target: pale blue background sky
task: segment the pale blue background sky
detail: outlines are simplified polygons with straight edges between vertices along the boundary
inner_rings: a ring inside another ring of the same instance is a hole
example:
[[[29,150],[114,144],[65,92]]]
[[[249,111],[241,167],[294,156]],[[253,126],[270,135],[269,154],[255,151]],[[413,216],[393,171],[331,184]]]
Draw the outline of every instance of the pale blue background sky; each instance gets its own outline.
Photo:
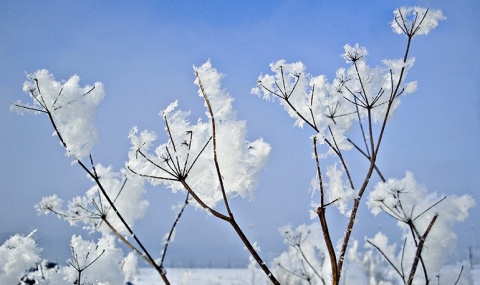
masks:
[[[224,86],[234,98],[239,117],[248,121],[250,139],[262,137],[273,147],[271,159],[261,178],[254,202],[235,200],[233,207],[239,222],[262,249],[261,254],[269,259],[285,249],[277,228],[290,222],[294,226],[309,221],[310,197],[308,189],[314,171],[309,138],[311,131],[292,128],[293,122],[277,104],[265,102],[249,94],[259,74],[267,72],[269,63],[283,58],[289,61],[303,61],[311,74],[325,74],[331,80],[337,68],[346,66],[340,57],[345,43],[364,45],[369,51],[368,63],[376,66],[383,58],[400,58],[403,54],[405,38],[392,33],[389,26],[394,8],[401,5],[421,5],[442,10],[448,19],[429,35],[415,39],[411,53],[417,60],[407,79],[419,81],[418,92],[403,99],[401,108],[387,130],[379,165],[387,177],[402,178],[406,170],[413,171],[417,181],[423,183],[432,191],[449,194],[469,194],[479,200],[480,173],[479,158],[480,127],[479,72],[479,1],[466,1],[41,1],[0,1],[0,130],[2,137],[0,152],[0,243],[14,233],[26,234],[37,228],[37,240],[44,249],[44,257],[62,262],[69,254],[68,242],[72,233],[87,235],[81,228],[73,228],[53,216],[36,216],[33,207],[42,197],[55,193],[68,200],[91,186],[79,167],[71,166],[44,116],[19,116],[9,111],[9,103],[27,98],[21,91],[26,74],[41,68],[49,69],[59,81],[79,73],[83,85],[101,81],[105,84],[106,96],[100,107],[97,119],[102,141],[94,150],[94,160],[106,165],[111,164],[118,169],[126,158],[129,145],[126,134],[133,125],[162,132],[163,125],[157,113],[178,97],[181,109],[193,109],[193,119],[204,113],[203,104],[196,94],[192,65],[200,65],[210,58],[217,69],[226,75]],[[171,246],[170,259],[244,259],[248,255],[230,227],[190,207],[179,224],[176,242]],[[183,195],[171,195],[163,188],[149,188],[150,207],[144,220],[137,224],[138,234],[157,257],[160,250],[160,241],[174,218],[170,204],[183,200]],[[473,238],[480,233],[478,218],[480,211],[474,208],[471,217],[457,230],[461,234],[459,250],[480,241]],[[382,220],[372,220],[365,206],[358,219],[369,222],[356,228],[354,234],[361,241],[366,233],[371,237]],[[344,225],[333,233],[338,238]]]

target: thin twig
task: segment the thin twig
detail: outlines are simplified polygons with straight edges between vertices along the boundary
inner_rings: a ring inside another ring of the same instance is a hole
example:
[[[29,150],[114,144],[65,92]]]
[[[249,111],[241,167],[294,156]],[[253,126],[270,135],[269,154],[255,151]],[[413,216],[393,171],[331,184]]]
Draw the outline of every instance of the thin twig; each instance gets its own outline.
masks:
[[[218,180],[220,185],[220,189],[222,193],[224,203],[229,216],[232,216],[232,214],[226,193],[225,187],[223,181],[223,176],[222,176],[217,153],[216,125],[214,114],[210,101],[205,91],[200,78],[197,70],[195,74],[197,78],[203,97],[209,111],[212,129],[213,151],[213,157],[217,175]]]
[[[164,248],[162,252],[160,264],[160,266],[163,266],[164,261],[168,247],[171,241],[173,234],[178,223],[185,209],[189,202],[189,198],[190,194],[189,195],[188,191],[184,202],[173,223],[168,235],[167,239],[166,239]]]
[[[421,237],[418,244],[414,260],[411,269],[407,284],[408,285],[412,285],[413,281],[417,267],[418,267],[418,263],[420,259],[421,255],[424,245],[426,239],[433,225],[438,217],[437,213],[432,219],[429,224],[423,235]],[[427,282],[428,284],[428,280],[426,280]]]
[[[380,252],[380,253],[390,265],[399,275],[402,279],[404,278],[403,274],[397,267],[393,262],[386,254],[382,249],[381,249],[374,243],[372,241],[368,239],[366,239],[367,244],[368,243]]]
[[[320,207],[317,208],[316,212],[319,218],[325,243],[326,245],[330,261],[332,272],[332,280],[334,283],[334,285],[338,284],[339,274],[337,263],[335,250],[333,245],[329,231],[328,224],[325,216],[325,212],[326,208],[324,198],[324,191],[322,174],[320,166],[318,154],[317,149],[316,136],[313,139],[315,162],[316,161],[317,174],[319,178],[320,198]]]

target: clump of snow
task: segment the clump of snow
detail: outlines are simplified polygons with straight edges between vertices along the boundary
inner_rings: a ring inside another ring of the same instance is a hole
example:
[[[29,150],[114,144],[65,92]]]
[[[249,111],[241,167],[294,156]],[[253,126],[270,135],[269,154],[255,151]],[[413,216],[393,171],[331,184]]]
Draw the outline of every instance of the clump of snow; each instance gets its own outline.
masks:
[[[53,213],[69,222],[72,225],[76,225],[80,222],[84,223],[86,229],[93,231],[99,231],[104,234],[109,234],[111,229],[105,221],[121,234],[129,234],[125,226],[110,205],[103,193],[99,188],[100,186],[96,184],[85,192],[85,196],[78,196],[73,198],[68,204],[67,210],[62,207],[63,201],[56,195],[42,198],[41,202],[35,206],[38,214],[46,214]],[[143,217],[148,207],[148,201],[144,200],[145,189],[143,181],[138,177],[123,169],[119,173],[112,170],[112,167],[105,167],[99,164],[95,168],[98,176],[100,177],[99,181],[108,196],[129,226],[132,227],[135,221]]]
[[[417,7],[402,7],[398,9],[394,10],[394,18],[391,23],[392,31],[398,34],[415,35],[425,35],[438,26],[438,21],[446,19],[441,10],[434,10],[416,6]]]
[[[123,253],[120,249],[116,248],[115,239],[113,236],[104,236],[99,239],[97,243],[83,240],[80,236],[72,236],[71,243],[72,253],[73,257],[67,261],[71,266],[65,268],[65,275],[64,279],[71,284],[81,279],[81,284],[86,284],[90,283],[107,285],[122,284],[124,281],[124,275],[121,269],[123,262]]]
[[[356,192],[348,184],[344,183],[343,177],[343,171],[339,170],[336,163],[329,166],[327,170],[326,175],[328,179],[326,186],[329,197],[329,203],[335,203],[341,214],[348,215],[349,207],[349,203],[355,198]]]
[[[28,235],[24,236],[17,234],[8,239],[5,243],[0,246],[0,279],[3,284],[17,284],[20,278],[31,268],[36,268],[37,263],[41,261],[40,255],[41,251],[33,238],[35,230]]]
[[[76,74],[66,81],[56,81],[54,77],[48,70],[42,69],[28,76],[29,79],[24,84],[23,90],[32,98],[33,104],[26,104],[19,102],[12,105],[12,109],[22,112],[26,111],[30,111],[36,114],[45,113],[49,114],[59,133],[54,133],[54,135],[60,135],[66,145],[67,155],[79,159],[87,157],[98,139],[97,131],[93,123],[95,115],[96,109],[104,96],[104,92],[102,83],[98,82],[91,86],[79,87],[80,77]]]
[[[348,44],[344,45],[344,47],[345,53],[340,56],[345,59],[347,63],[356,62],[356,61],[364,59],[368,54],[368,52],[365,47],[360,47],[357,42],[353,47]]]
[[[135,253],[131,252],[129,253],[128,253],[123,262],[123,264],[121,267],[125,277],[125,283],[128,282],[133,282],[135,285],[136,277],[138,274],[139,270],[138,269],[138,259]]]
[[[231,120],[235,120],[236,115],[232,104],[234,100],[223,87],[222,89],[221,81],[224,77],[224,75],[218,72],[212,65],[210,60],[199,67],[192,67],[198,75],[194,82],[198,87],[202,84],[202,88],[199,88],[198,93],[200,97],[204,98],[206,94],[211,106],[215,117],[218,121]],[[211,116],[210,112],[207,109],[206,114],[207,118]],[[205,107],[209,108],[205,99],[205,101]]]
[[[0,246],[0,281],[3,284],[28,284],[20,282],[29,280],[38,284],[49,284],[53,285],[74,284],[80,279],[80,284],[110,285],[123,284],[128,281],[132,281],[138,279],[137,260],[133,253],[124,258],[122,250],[116,247],[115,238],[112,236],[103,236],[97,242],[85,241],[79,236],[73,236],[70,244],[72,252],[72,257],[63,265],[43,260],[40,256],[41,249],[37,246],[33,236],[35,231],[26,236],[16,235],[7,240],[4,244]]]
[[[378,183],[368,197],[368,204],[373,214],[377,215],[383,212],[396,219],[398,225],[403,231],[404,247],[398,249],[393,245],[388,244],[388,239],[384,234],[378,233],[371,241],[395,263],[397,268],[410,268],[415,255],[417,241],[412,240],[412,228],[418,240],[425,232],[435,215],[439,215],[426,238],[422,256],[428,271],[431,275],[438,274],[448,255],[455,250],[457,237],[453,228],[456,223],[464,221],[468,215],[468,211],[477,204],[470,195],[454,196],[442,196],[435,193],[429,193],[426,187],[417,183],[411,172],[407,172],[404,179],[389,179],[384,183]]]
[[[331,274],[331,269],[323,240],[321,228],[319,223],[313,223],[309,225],[303,224],[294,229],[290,225],[280,228],[280,232],[284,238],[285,243],[289,246],[287,250],[273,260],[273,272],[278,280],[283,284],[325,284]]]

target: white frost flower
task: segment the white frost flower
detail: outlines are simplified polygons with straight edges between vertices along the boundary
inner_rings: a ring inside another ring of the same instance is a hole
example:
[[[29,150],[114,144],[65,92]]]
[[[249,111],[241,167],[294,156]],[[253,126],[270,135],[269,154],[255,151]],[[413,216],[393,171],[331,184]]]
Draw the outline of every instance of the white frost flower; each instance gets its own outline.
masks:
[[[368,53],[365,47],[360,47],[357,42],[353,47],[348,44],[344,45],[344,48],[345,52],[342,56],[346,61],[346,63],[350,63],[358,61],[364,59],[368,54]]]
[[[45,113],[51,115],[52,123],[57,130],[53,135],[58,135],[62,142],[66,148],[68,156],[72,156],[77,159],[81,159],[89,156],[94,145],[98,139],[98,134],[93,122],[95,115],[96,109],[104,96],[104,92],[102,83],[98,82],[91,86],[79,87],[80,76],[75,75],[66,81],[58,82],[48,70],[42,69],[28,76],[29,79],[24,84],[23,90],[32,98],[33,105],[25,104],[18,102],[12,105],[12,109],[23,111],[32,111],[36,114]]]
[[[50,212],[57,213],[63,213],[62,206],[63,202],[56,194],[50,196],[42,198],[41,202],[36,205],[35,206],[36,211],[39,215],[42,214],[49,214]]]
[[[394,18],[391,24],[392,29],[395,33],[400,34],[405,34],[409,36],[418,35],[425,35],[429,33],[429,31],[437,27],[440,20],[446,19],[443,15],[442,10],[433,10],[416,6],[417,7],[402,7],[394,11]]]
[[[338,169],[336,162],[334,165],[330,165],[327,170],[326,175],[328,179],[326,186],[329,198],[329,203],[334,203],[342,214],[346,215],[349,209],[348,204],[352,201],[356,194],[354,190],[345,183],[342,178],[343,174],[343,171]]]
[[[201,82],[202,86],[198,91],[199,97],[204,97],[204,92],[207,97],[213,110],[213,114],[217,120],[227,120],[235,118],[235,113],[233,109],[232,103],[234,99],[228,93],[221,85],[221,79],[223,79],[224,75],[220,73],[214,68],[213,69],[212,65],[209,59],[206,63],[199,67],[193,67],[198,76],[194,82],[199,88]],[[206,112],[207,117],[210,117],[210,112]],[[207,103],[205,101],[205,107],[207,107]]]
[[[405,261],[404,266],[412,262],[416,251],[416,243],[412,239],[411,226],[415,227],[416,235],[423,235],[429,225],[435,216],[438,215],[427,237],[424,249],[428,254],[422,255],[428,272],[433,275],[438,273],[447,255],[453,252],[456,246],[457,237],[453,229],[456,223],[464,221],[467,217],[470,209],[475,206],[475,202],[472,197],[468,195],[459,196],[442,196],[435,193],[429,193],[426,187],[417,183],[411,172],[407,172],[405,178],[401,179],[390,179],[385,182],[378,183],[368,197],[368,205],[372,213],[376,215],[383,211],[398,220],[398,225],[403,231],[403,236],[406,241],[405,244],[406,249],[397,252],[395,258],[399,261],[402,257]],[[375,242],[379,242],[378,238],[374,238]]]
[[[294,229],[289,225],[283,227],[279,229],[281,234],[284,238],[284,242],[290,247],[287,250],[273,260],[273,270],[275,275],[282,284],[305,284],[300,276],[310,276],[312,280],[307,284],[326,284],[327,276],[331,276],[331,268],[324,243],[319,241],[323,240],[321,227],[319,223],[313,223],[309,225],[303,224]],[[297,273],[292,275],[291,271]]]
[[[190,112],[177,110],[178,102],[171,103],[161,114],[166,123],[165,131],[168,138],[165,143],[159,144],[153,152],[149,152],[147,147],[154,142],[155,134],[143,130],[139,135],[138,130],[134,129],[129,136],[133,145],[130,152],[127,167],[139,175],[147,178],[154,185],[162,183],[174,192],[179,191],[185,191],[185,186],[179,181],[185,181],[205,204],[212,207],[222,200],[223,196],[219,179],[222,179],[225,192],[228,198],[239,196],[252,198],[258,174],[267,162],[270,152],[270,145],[261,139],[251,141],[247,140],[247,126],[245,121],[238,120],[232,104],[233,99],[221,85],[221,79],[225,76],[214,69],[209,61],[199,67],[194,67],[197,77],[195,83],[199,88],[198,94],[208,100],[215,120],[215,137],[217,161],[221,172],[221,177],[217,174],[213,145],[213,130],[210,111],[206,111],[207,121],[199,120],[193,124],[189,119]],[[204,99],[207,109],[208,105]]]
[[[89,284],[94,281],[94,284],[123,284],[125,277],[121,267],[124,261],[122,250],[116,247],[115,238],[109,235],[101,237],[97,243],[84,240],[79,236],[73,235],[71,241],[70,246],[71,246],[73,258],[69,259],[68,262],[71,266],[65,269],[65,280],[72,283],[78,279],[78,269],[82,270],[81,279],[82,284]]]
[[[85,229],[97,231],[108,235],[111,231],[103,219],[106,219],[111,226],[117,231],[122,234],[128,234],[127,229],[115,212],[98,185],[97,183],[87,191],[84,196],[77,196],[70,200],[66,209],[62,207],[63,201],[55,195],[42,198],[42,201],[35,206],[37,213],[42,214],[47,214],[51,212],[61,218],[67,221],[73,226],[83,222]],[[149,204],[144,198],[145,191],[143,180],[127,171],[123,169],[119,172],[114,172],[111,167],[105,167],[101,165],[96,165],[95,169],[103,189],[129,226],[132,227],[135,221],[143,217]]]
[[[11,237],[0,246],[0,279],[3,284],[18,284],[19,278],[23,276],[28,269],[35,267],[37,263],[41,261],[40,254],[42,249],[38,247],[32,235],[37,231],[32,231],[28,236],[22,236],[18,234]]]

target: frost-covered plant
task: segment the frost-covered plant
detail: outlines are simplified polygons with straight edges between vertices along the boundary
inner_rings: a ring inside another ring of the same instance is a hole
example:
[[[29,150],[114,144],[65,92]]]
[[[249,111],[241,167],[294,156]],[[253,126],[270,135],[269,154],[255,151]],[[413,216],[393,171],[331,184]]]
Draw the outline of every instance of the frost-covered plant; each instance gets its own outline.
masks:
[[[411,172],[407,172],[404,179],[390,179],[385,182],[378,183],[368,197],[368,204],[374,215],[384,212],[396,220],[403,233],[402,240],[404,241],[402,247],[397,250],[396,246],[388,243],[388,238],[380,232],[372,239],[367,240],[368,244],[379,250],[399,276],[408,284],[421,284],[439,274],[448,255],[452,253],[455,247],[457,237],[453,229],[455,223],[462,222],[467,218],[469,210],[476,204],[470,195],[454,196],[440,196],[436,193],[428,193],[426,187],[417,183]],[[418,264],[423,270],[415,275]]]
[[[68,261],[69,267],[65,268],[64,279],[71,284],[100,284],[107,285],[122,284],[124,281],[124,274],[121,268],[124,262],[122,251],[116,247],[114,236],[105,235],[95,243],[83,240],[80,236],[72,236],[71,243],[72,258]]]
[[[355,240],[352,244],[348,251],[348,261],[352,264],[358,265],[362,270],[364,274],[368,280],[368,284],[373,285],[380,284],[385,285],[392,284],[398,284],[396,272],[392,272],[391,268],[389,266],[385,266],[385,263],[383,257],[377,253],[376,249],[369,249],[365,251],[359,250],[359,242]]]
[[[144,190],[142,181],[125,170],[116,173],[109,167],[94,164],[91,151],[97,139],[97,132],[93,122],[96,109],[104,95],[102,83],[97,83],[93,86],[79,87],[80,78],[76,75],[64,82],[56,81],[53,75],[46,70],[40,70],[30,75],[24,85],[24,91],[33,99],[33,104],[18,102],[12,104],[12,109],[21,113],[28,112],[36,114],[46,114],[61,144],[66,150],[67,156],[73,157],[73,163],[78,164],[95,184],[83,197],[75,197],[69,204],[65,211],[62,207],[62,200],[55,195],[44,198],[36,208],[38,212],[52,212],[73,224],[82,221],[89,230],[97,230],[105,234],[112,233],[155,268],[163,279],[168,283],[163,268],[157,265],[138,237],[134,233],[132,228],[134,220],[143,216],[145,208],[148,204],[142,197]],[[133,236],[136,246],[127,240],[125,236]]]
[[[133,224],[135,220],[142,217],[148,204],[143,198],[144,188],[142,178],[148,178],[154,185],[162,183],[175,192],[182,190],[188,192],[184,207],[190,202],[203,208],[213,215],[230,223],[260,266],[273,281],[275,279],[234,219],[228,201],[235,196],[252,197],[258,172],[266,163],[271,147],[261,139],[250,142],[246,140],[246,122],[237,120],[231,104],[233,99],[221,86],[220,81],[223,75],[219,74],[208,62],[199,68],[195,68],[196,83],[199,87],[199,94],[204,100],[207,111],[207,121],[192,124],[187,120],[188,112],[176,110],[177,102],[172,103],[161,114],[165,121],[168,141],[155,149],[155,154],[148,153],[156,136],[153,132],[145,131],[140,132],[134,127],[129,135],[133,146],[126,164],[128,170],[122,169],[118,174],[108,167],[94,163],[90,153],[97,137],[92,121],[97,106],[103,96],[102,84],[98,83],[93,87],[79,87],[79,77],[75,76],[65,82],[58,82],[47,70],[41,70],[29,76],[24,88],[33,100],[33,105],[19,102],[12,104],[12,108],[20,112],[30,112],[47,115],[61,144],[67,151],[68,156],[85,171],[94,184],[83,196],[73,198],[64,209],[62,200],[56,195],[44,198],[36,207],[39,213],[53,213],[74,225],[82,222],[88,230],[101,232],[104,236],[112,233],[157,270],[167,285],[169,283],[163,268],[163,261],[168,244],[174,236],[174,229],[182,210],[167,237],[160,264],[155,262],[133,231]],[[223,202],[228,213],[224,214],[215,209],[219,202]],[[132,236],[136,244],[129,241],[127,236]],[[76,268],[80,273],[81,267],[77,264]],[[82,137],[78,136],[83,132],[87,133]]]
[[[97,184],[86,191],[85,196],[73,198],[68,204],[67,208],[63,209],[63,201],[56,195],[44,197],[40,203],[35,206],[38,213],[43,214],[55,213],[58,216],[63,218],[72,225],[76,225],[80,222],[85,224],[85,229],[92,231],[99,231],[103,234],[107,234],[113,231],[117,232],[122,235],[127,235],[128,232],[125,226],[111,208],[102,192]],[[99,180],[102,184],[108,196],[113,198],[117,210],[123,213],[127,213],[124,218],[128,225],[133,226],[136,220],[143,217],[148,206],[148,202],[142,198],[145,191],[143,183],[137,177],[132,175],[127,171],[121,169],[121,173],[114,173],[111,167],[104,167],[98,163],[95,167]]]
[[[86,284],[105,285],[124,284],[125,282],[134,280],[133,274],[135,273],[137,262],[135,257],[131,254],[124,257],[122,250],[116,247],[116,243],[114,237],[110,235],[106,235],[100,238],[96,243],[84,240],[79,236],[73,236],[70,243],[72,254],[72,258],[67,261],[68,266],[60,266],[56,263],[43,260],[40,256],[41,249],[37,247],[36,243],[33,237],[33,232],[25,237],[18,235],[13,236],[0,247],[0,263],[1,267],[0,278],[3,284],[48,284],[52,285],[75,284],[85,285]]]
[[[33,237],[35,230],[25,237],[17,234],[9,238],[4,244],[0,246],[0,280],[5,284],[17,284],[21,277],[25,275],[29,269],[34,268],[41,260],[40,254],[42,250],[37,245]]]
[[[285,243],[289,245],[289,249],[273,260],[274,265],[273,269],[280,281],[284,284],[320,284],[325,285],[328,277],[331,273],[330,267],[326,261],[326,250],[324,244],[317,242],[322,239],[320,225],[315,223],[308,225],[300,225],[294,231],[289,224],[279,230],[284,238]]]
[[[312,202],[314,216],[318,216],[330,267],[332,284],[339,284],[341,277],[344,261],[353,228],[357,223],[357,215],[363,196],[371,186],[374,172],[383,183],[389,184],[377,166],[377,159],[387,123],[399,106],[401,97],[416,90],[417,82],[406,82],[405,77],[415,61],[409,56],[412,39],[418,35],[424,35],[437,26],[439,21],[444,19],[441,11],[416,7],[412,8],[400,8],[394,11],[394,18],[391,24],[393,32],[406,35],[407,41],[404,54],[401,58],[384,60],[382,66],[371,67],[366,63],[367,49],[356,44],[344,46],[344,52],[342,56],[350,67],[338,69],[335,77],[330,83],[324,75],[314,76],[306,72],[306,68],[301,62],[291,63],[282,60],[272,63],[270,67],[273,74],[260,75],[257,86],[251,92],[267,100],[277,99],[299,127],[306,125],[312,129],[313,155],[316,165],[316,176],[312,183],[313,188],[318,194],[318,200]],[[437,272],[439,266],[432,264],[427,267],[421,253],[428,256],[437,263],[443,261],[434,252],[441,248],[454,246],[454,239],[448,238],[442,246],[436,244],[433,237],[429,248],[424,244],[430,230],[440,232],[451,229],[445,225],[452,225],[454,221],[461,221],[465,218],[454,220],[450,219],[448,214],[442,213],[431,216],[429,211],[435,204],[430,198],[428,206],[417,204],[419,198],[414,194],[402,200],[408,210],[415,208],[419,213],[406,210],[403,216],[393,216],[408,225],[413,234],[414,250],[411,256],[411,276],[402,276],[408,284],[412,284],[419,261],[425,271]],[[329,229],[334,221],[328,221],[325,213],[332,205],[336,206],[340,213],[348,217],[343,238],[338,242],[339,247],[335,247]],[[350,167],[348,162],[351,157],[346,154],[353,149],[369,162],[366,169],[355,170]],[[462,210],[451,206],[450,210],[463,213],[464,218],[472,204],[467,203]],[[349,134],[355,128],[360,135],[360,141],[354,141]],[[466,202],[471,197],[462,197],[452,203],[456,205]],[[331,162],[331,155],[338,160],[332,165],[325,166],[323,162]],[[385,210],[394,211],[393,205],[387,205]],[[326,146],[322,153],[318,148],[318,144]],[[443,217],[435,224],[439,214]],[[412,193],[405,191],[405,198]],[[414,224],[411,220],[419,218]],[[424,276],[428,283],[427,272]],[[392,267],[397,268],[395,264],[391,263]]]
[[[37,114],[43,113],[48,115],[55,129],[54,135],[58,136],[61,142],[66,149],[66,155],[71,156],[76,159],[80,160],[89,156],[94,145],[98,139],[98,134],[93,122],[96,109],[104,96],[103,84],[98,82],[91,86],[79,87],[80,76],[76,75],[64,82],[57,82],[48,70],[43,69],[27,76],[31,79],[25,82],[23,88],[24,92],[28,93],[33,100],[33,104],[26,104],[19,101],[12,105],[12,108],[21,113],[30,112]]]
[[[273,284],[279,284],[256,250],[234,218],[230,205],[230,199],[236,196],[252,196],[252,192],[256,184],[258,172],[266,165],[270,151],[270,146],[261,139],[251,142],[246,139],[247,131],[245,121],[238,120],[232,105],[233,99],[221,86],[222,74],[212,67],[211,62],[209,61],[199,67],[194,67],[196,79],[195,83],[199,88],[198,94],[203,98],[206,109],[206,123],[200,119],[193,125],[188,118],[189,112],[177,110],[178,102],[174,102],[160,113],[165,123],[165,130],[167,137],[167,142],[160,144],[151,151],[157,135],[153,132],[146,130],[139,132],[137,128],[133,128],[129,135],[132,145],[127,164],[127,168],[134,173],[149,180],[154,185],[163,184],[174,192],[181,191],[187,192],[196,206],[202,208],[215,217],[227,222],[231,225],[255,260]],[[226,213],[218,210],[218,203],[223,203]]]
[[[207,209],[211,210],[219,203],[235,196],[252,196],[258,173],[266,163],[270,152],[270,146],[261,139],[250,142],[246,139],[247,131],[246,122],[238,120],[231,104],[233,99],[221,86],[222,75],[208,62],[195,70],[197,79],[195,83],[200,87],[199,93],[204,99],[207,110],[207,122],[200,120],[193,124],[188,119],[189,112],[177,110],[178,104],[177,100],[160,113],[166,124],[165,130],[169,141],[156,146],[151,155],[149,152],[157,136],[154,132],[146,130],[139,132],[137,128],[133,128],[129,136],[132,142],[132,146],[127,167],[134,172],[146,178],[154,185],[163,184],[174,192],[195,189],[192,194],[194,202]]]

